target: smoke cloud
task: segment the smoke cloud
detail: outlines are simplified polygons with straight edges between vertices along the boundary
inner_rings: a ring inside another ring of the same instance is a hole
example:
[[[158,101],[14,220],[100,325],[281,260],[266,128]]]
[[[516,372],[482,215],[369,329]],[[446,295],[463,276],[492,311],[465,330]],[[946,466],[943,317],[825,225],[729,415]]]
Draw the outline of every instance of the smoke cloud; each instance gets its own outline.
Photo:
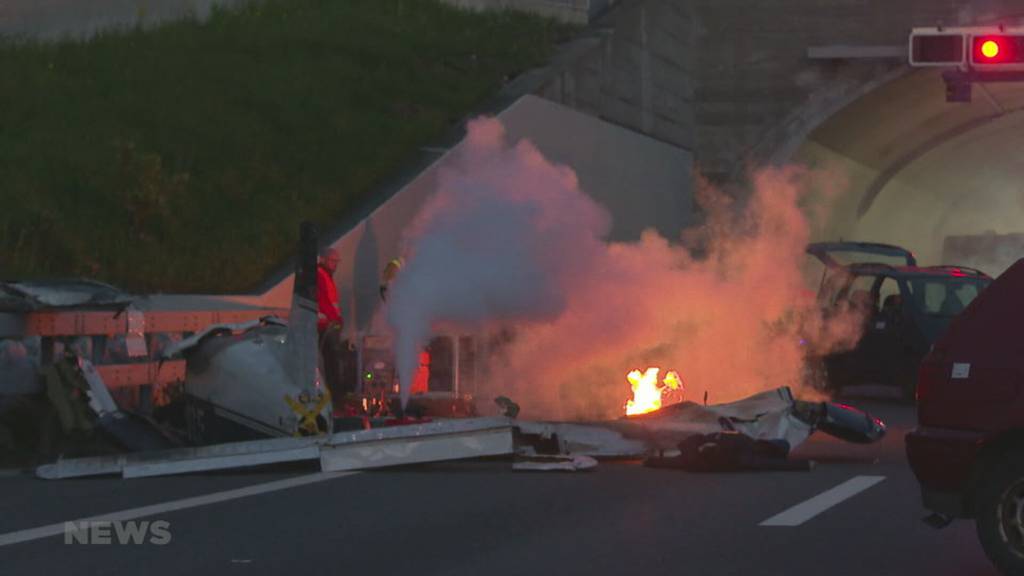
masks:
[[[833,174],[790,168],[765,170],[754,175],[750,200],[740,208],[708,185],[699,186],[698,200],[705,212],[705,223],[674,243],[649,230],[636,243],[607,243],[610,216],[580,189],[571,169],[548,162],[529,141],[508,145],[502,125],[492,118],[473,121],[453,167],[440,174],[438,190],[412,224],[407,240],[407,264],[394,283],[388,318],[396,333],[396,355],[400,375],[413,374],[419,352],[433,330],[443,327],[478,333],[502,333],[501,345],[491,346],[484,394],[510,396],[522,405],[525,416],[564,419],[620,417],[630,392],[625,376],[631,369],[657,366],[680,373],[689,399],[700,400],[706,391],[711,402],[725,402],[778,386],[801,387],[805,350],[800,338],[812,332],[819,347],[849,346],[856,341],[859,322],[851,318],[827,322],[818,316],[814,295],[804,283],[805,247],[811,235],[810,219],[840,185]],[[408,399],[408,377],[403,377],[403,401]]]
[[[439,189],[424,206],[410,229],[407,263],[394,282],[388,317],[395,331],[398,374],[411,375],[416,369],[418,351],[426,342],[432,329],[443,323],[465,330],[483,331],[499,322],[538,323],[555,321],[565,311],[579,287],[582,273],[590,274],[589,263],[599,261],[606,248],[601,239],[609,231],[611,221],[607,213],[580,190],[572,170],[547,162],[533,145],[525,141],[509,148],[503,126],[496,120],[483,119],[472,122],[454,166],[439,173]],[[407,400],[410,377],[402,376],[403,405]]]

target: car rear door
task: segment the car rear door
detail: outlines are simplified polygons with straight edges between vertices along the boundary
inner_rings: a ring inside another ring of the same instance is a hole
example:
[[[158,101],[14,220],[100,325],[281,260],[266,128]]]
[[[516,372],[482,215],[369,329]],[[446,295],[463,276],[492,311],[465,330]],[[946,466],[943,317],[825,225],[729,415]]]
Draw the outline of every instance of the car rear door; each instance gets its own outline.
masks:
[[[879,276],[875,273],[855,273],[850,274],[847,282],[836,291],[834,299],[829,302],[826,317],[831,321],[858,321],[862,325],[851,327],[860,331],[862,335],[855,347],[851,350],[832,353],[826,360],[829,373],[835,384],[842,386],[862,384],[873,375],[877,368],[872,362],[877,346],[868,323],[873,319],[876,308],[877,287],[880,282]],[[843,312],[854,312],[849,314]]]

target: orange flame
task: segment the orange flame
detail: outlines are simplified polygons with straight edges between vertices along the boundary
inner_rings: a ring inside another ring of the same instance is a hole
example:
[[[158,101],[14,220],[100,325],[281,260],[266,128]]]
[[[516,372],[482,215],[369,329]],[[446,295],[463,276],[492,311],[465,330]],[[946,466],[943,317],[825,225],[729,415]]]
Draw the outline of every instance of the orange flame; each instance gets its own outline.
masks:
[[[658,376],[661,368],[650,367],[643,374],[638,370],[634,370],[628,374],[627,378],[631,385],[633,398],[626,403],[626,415],[637,415],[652,412],[661,408],[663,395],[667,391],[682,390],[682,381],[675,371],[668,372],[663,381],[663,385],[658,385]]]

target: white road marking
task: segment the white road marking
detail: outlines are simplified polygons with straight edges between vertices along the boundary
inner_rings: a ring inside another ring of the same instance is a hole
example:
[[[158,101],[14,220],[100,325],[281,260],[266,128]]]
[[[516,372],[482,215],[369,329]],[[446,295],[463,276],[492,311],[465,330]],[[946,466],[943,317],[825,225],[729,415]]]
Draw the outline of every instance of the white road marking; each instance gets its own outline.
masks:
[[[788,527],[799,526],[823,512],[885,480],[885,476],[856,476],[847,481],[788,509],[762,522],[759,526],[783,526]]]
[[[125,521],[237,499],[316,483],[357,474],[358,471],[344,472],[318,473],[199,496],[193,497],[106,514],[66,521],[77,523],[107,521]],[[65,522],[7,533],[0,535],[0,547],[64,534]]]

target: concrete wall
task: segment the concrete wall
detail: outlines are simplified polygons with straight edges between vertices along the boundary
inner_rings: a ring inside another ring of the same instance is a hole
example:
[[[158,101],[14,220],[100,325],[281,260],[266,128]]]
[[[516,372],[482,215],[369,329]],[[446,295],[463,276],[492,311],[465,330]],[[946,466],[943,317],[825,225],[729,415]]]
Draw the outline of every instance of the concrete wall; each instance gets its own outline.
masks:
[[[549,80],[538,92],[541,96],[610,122],[688,150],[695,146],[695,129],[692,103],[695,90],[693,71],[694,54],[691,45],[696,25],[689,3],[670,0],[622,0],[607,15],[593,24],[603,36],[599,45]]]

